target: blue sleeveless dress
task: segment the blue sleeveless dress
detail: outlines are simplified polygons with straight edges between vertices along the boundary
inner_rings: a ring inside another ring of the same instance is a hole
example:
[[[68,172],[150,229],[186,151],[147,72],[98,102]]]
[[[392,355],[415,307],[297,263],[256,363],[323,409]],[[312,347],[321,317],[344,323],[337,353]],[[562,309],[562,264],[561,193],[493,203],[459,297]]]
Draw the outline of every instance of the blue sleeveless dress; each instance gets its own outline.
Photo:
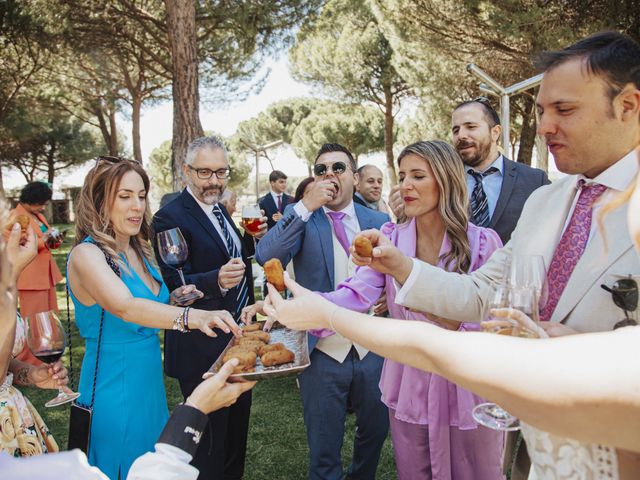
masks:
[[[165,392],[158,330],[127,322],[105,311],[91,432],[89,463],[96,466],[112,480],[125,479],[132,464],[140,455],[152,450],[169,416]],[[95,367],[101,310],[98,304],[87,306],[80,303],[71,292],[71,297],[75,307],[75,318],[78,329],[86,344],[86,349],[82,365],[78,390],[81,394],[79,401],[84,404],[90,404]],[[167,304],[170,294],[159,273],[144,260],[145,264],[155,279],[161,283],[161,289],[156,297],[132,268],[128,272],[123,268],[121,278],[134,297],[147,299]]]

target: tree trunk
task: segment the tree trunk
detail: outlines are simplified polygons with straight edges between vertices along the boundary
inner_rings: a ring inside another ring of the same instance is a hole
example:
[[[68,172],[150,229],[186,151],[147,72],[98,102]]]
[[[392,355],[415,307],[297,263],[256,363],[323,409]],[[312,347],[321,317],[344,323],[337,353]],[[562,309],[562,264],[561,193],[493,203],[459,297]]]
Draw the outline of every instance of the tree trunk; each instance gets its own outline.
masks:
[[[519,141],[519,148],[517,162],[522,163],[527,165],[531,165],[536,133],[536,129],[535,114],[533,110],[533,100],[528,94],[524,98],[524,112],[522,122],[522,128]]]
[[[141,163],[143,162],[142,157],[140,139],[140,124],[142,101],[140,96],[136,91],[136,94],[132,95],[132,138],[134,159]]]
[[[198,65],[196,39],[195,4],[194,0],[165,0],[167,15],[167,24],[168,38],[171,49],[171,54],[173,74],[172,91],[173,101],[173,116],[172,165],[174,190],[181,188],[182,168],[188,145],[195,138],[204,135],[199,116]]]
[[[545,138],[537,134],[535,138],[535,143],[537,155],[537,167],[543,170],[548,173],[549,172],[548,165],[548,149]]]
[[[47,155],[47,166],[48,180],[49,184],[53,185],[55,174],[55,163],[56,145],[54,141],[50,141],[50,149]]]
[[[394,125],[393,106],[393,97],[391,91],[391,87],[387,85],[383,86],[385,101],[384,112],[385,120],[384,133],[385,151],[390,181],[392,185],[397,185],[397,180],[394,163],[393,142],[393,129]]]
[[[118,144],[118,138],[116,118],[116,112],[115,108],[109,110],[110,142],[108,145],[109,150],[109,154],[116,157],[119,153]]]
[[[98,105],[94,110],[94,114],[98,120],[100,128],[101,133],[103,137],[104,144],[109,151],[109,154],[111,154],[110,150],[111,144],[111,135],[108,124],[105,119],[104,113]]]

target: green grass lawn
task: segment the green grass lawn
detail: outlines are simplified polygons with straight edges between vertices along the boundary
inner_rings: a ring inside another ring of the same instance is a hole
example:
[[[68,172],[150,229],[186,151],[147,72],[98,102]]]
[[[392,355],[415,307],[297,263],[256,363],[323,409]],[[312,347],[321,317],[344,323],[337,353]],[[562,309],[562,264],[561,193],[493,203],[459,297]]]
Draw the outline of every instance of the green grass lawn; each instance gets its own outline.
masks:
[[[270,479],[307,479],[308,461],[308,450],[302,414],[302,407],[298,389],[294,378],[285,378],[259,382],[253,391],[253,403],[251,413],[245,478],[249,480]],[[55,395],[55,391],[24,388],[23,392],[32,402],[44,419],[62,449],[66,449],[69,407],[45,408],[44,403]],[[396,473],[390,439],[388,438],[384,446],[377,474],[378,479],[396,479]],[[74,385],[76,385],[84,349],[81,338],[73,325],[73,305],[71,305]],[[347,421],[347,433],[343,449],[343,461],[346,467],[351,461],[355,428],[355,417],[349,414]],[[170,410],[182,400],[177,381],[165,376],[165,386]],[[67,240],[60,249],[55,252],[55,258],[64,275],[66,269],[66,257],[73,240],[73,228]],[[66,306],[65,285],[61,283],[58,287],[58,301],[61,312],[61,321],[66,322]],[[69,359],[66,353],[63,361],[69,367]],[[65,229],[70,226],[57,226]]]

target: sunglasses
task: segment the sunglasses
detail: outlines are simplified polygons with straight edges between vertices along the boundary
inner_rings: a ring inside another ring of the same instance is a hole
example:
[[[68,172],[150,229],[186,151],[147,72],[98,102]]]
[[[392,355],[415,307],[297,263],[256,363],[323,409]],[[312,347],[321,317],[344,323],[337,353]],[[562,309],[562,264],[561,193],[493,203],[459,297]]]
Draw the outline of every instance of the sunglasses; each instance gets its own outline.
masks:
[[[630,317],[629,312],[634,312],[638,307],[638,286],[636,281],[631,278],[626,278],[615,281],[612,287],[602,284],[600,287],[611,294],[615,305],[624,310],[625,318],[614,325],[614,329],[621,328],[627,326],[634,326],[638,324],[634,319]]]
[[[126,157],[114,156],[103,155],[95,157],[95,165],[97,166],[99,163],[104,162],[112,164],[115,164],[123,162],[129,162],[138,164],[141,163],[136,160],[125,158]]]
[[[329,167],[334,174],[339,175],[345,172],[347,168],[346,163],[339,161],[329,166],[325,164],[318,164],[314,165],[313,170],[315,176],[324,176],[327,172]]]

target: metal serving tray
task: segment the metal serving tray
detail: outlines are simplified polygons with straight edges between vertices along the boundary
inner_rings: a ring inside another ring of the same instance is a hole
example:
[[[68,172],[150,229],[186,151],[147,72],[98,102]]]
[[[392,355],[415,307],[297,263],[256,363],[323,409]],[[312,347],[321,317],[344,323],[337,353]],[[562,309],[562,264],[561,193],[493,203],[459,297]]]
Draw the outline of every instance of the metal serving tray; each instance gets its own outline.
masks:
[[[294,331],[282,326],[274,326],[270,332],[271,335],[270,344],[281,342],[296,355],[294,361],[286,364],[269,367],[263,366],[258,356],[255,368],[255,372],[232,374],[230,378],[239,378],[251,381],[294,376],[300,373],[310,365],[307,332],[303,331]],[[233,339],[206,373],[202,377],[207,378],[217,373],[223,364],[223,358],[226,352],[232,345]]]

